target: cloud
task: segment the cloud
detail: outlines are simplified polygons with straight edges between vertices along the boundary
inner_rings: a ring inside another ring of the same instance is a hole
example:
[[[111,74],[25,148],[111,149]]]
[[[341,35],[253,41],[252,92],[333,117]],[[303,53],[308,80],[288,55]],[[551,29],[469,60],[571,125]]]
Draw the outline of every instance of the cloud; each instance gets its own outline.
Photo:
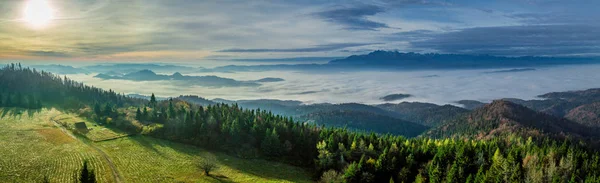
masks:
[[[441,104],[446,104],[465,99],[470,99],[484,101],[507,97],[513,98],[532,99],[536,96],[547,92],[577,90],[600,87],[598,72],[600,65],[574,65],[570,66],[545,67],[526,72],[513,72],[490,74],[481,73],[494,71],[498,69],[472,70],[449,70],[402,72],[391,72],[369,71],[348,73],[314,72],[259,72],[219,73],[218,76],[240,80],[255,80],[266,77],[280,77],[286,80],[275,83],[265,83],[259,87],[218,88],[193,85],[187,85],[183,87],[172,81],[138,81],[116,80],[102,80],[91,75],[69,75],[68,77],[87,84],[128,94],[133,93],[148,95],[150,90],[160,97],[187,95],[197,95],[207,98],[222,98],[234,100],[267,98],[287,100],[298,100],[313,103],[329,102],[334,103],[352,102],[371,103],[382,103],[378,98],[393,93],[409,93],[415,95],[405,101],[431,102]]]
[[[391,28],[387,24],[370,20],[366,17],[375,15],[379,13],[385,12],[384,8],[374,5],[355,5],[348,7],[341,7],[319,12],[315,13],[314,15],[326,21],[339,24],[345,27],[345,29],[352,30],[377,30],[381,28]]]
[[[596,54],[600,53],[600,26],[582,25],[530,25],[528,26],[511,26],[489,27],[482,27],[468,28],[434,34],[426,31],[421,33],[417,32],[413,36],[422,39],[410,41],[410,45],[414,48],[421,49],[432,49],[440,52],[453,53],[478,54],[506,55],[510,56],[525,55],[581,55]]]
[[[379,44],[381,43],[336,43],[332,44],[328,44],[318,45],[313,47],[299,48],[286,48],[282,49],[276,48],[269,48],[249,49],[235,48],[231,49],[227,49],[218,51],[219,52],[232,52],[236,53],[253,52],[253,53],[260,52],[316,52],[333,51],[345,48],[372,45]]]
[[[434,35],[440,33],[432,30],[412,30],[414,31],[409,31],[394,33],[388,36],[385,36],[386,40],[399,41],[415,41],[420,40],[429,39]]]
[[[32,56],[47,57],[69,57],[72,55],[63,52],[51,51],[28,51],[24,53],[24,54]]]

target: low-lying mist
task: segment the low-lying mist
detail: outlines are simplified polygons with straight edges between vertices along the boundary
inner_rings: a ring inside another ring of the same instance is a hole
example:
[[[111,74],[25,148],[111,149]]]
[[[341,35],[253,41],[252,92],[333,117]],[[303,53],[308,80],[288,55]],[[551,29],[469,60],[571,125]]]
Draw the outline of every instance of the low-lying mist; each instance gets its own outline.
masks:
[[[73,79],[87,84],[106,89],[112,89],[120,93],[148,95],[152,93],[162,97],[175,97],[181,95],[198,95],[209,99],[222,98],[231,100],[250,99],[269,99],[298,100],[307,103],[343,103],[354,102],[370,104],[385,103],[379,98],[391,94],[409,94],[413,96],[393,102],[410,101],[428,102],[439,104],[452,104],[458,100],[469,99],[483,101],[489,101],[500,98],[510,98],[533,99],[538,95],[549,92],[586,89],[600,87],[600,76],[598,72],[600,65],[573,65],[537,68],[515,68],[515,70],[499,69],[471,70],[448,70],[379,72],[373,71],[322,73],[324,72],[303,72],[281,71],[225,73],[205,73],[186,74],[199,76],[212,75],[239,80],[255,80],[267,77],[284,78],[282,82],[264,83],[259,86],[237,87],[204,87],[177,81],[148,81],[104,80],[92,77],[96,74],[76,74],[67,76]]]

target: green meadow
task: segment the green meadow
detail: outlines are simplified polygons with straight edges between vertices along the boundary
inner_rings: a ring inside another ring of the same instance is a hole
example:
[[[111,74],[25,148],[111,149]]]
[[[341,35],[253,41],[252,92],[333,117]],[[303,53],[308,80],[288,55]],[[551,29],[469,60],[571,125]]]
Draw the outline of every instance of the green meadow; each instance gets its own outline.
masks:
[[[99,182],[311,182],[309,173],[300,168],[270,161],[238,158],[221,153],[212,152],[196,147],[153,138],[141,135],[128,135],[108,129],[74,115],[61,112],[55,109],[29,110],[21,110],[17,108],[0,108],[0,182],[38,182],[46,178],[51,182],[74,182],[84,161],[88,161],[94,171]],[[215,160],[219,168],[208,176],[204,175],[196,165],[206,157]],[[76,122],[85,122],[90,130],[87,134],[74,135],[68,125]]]

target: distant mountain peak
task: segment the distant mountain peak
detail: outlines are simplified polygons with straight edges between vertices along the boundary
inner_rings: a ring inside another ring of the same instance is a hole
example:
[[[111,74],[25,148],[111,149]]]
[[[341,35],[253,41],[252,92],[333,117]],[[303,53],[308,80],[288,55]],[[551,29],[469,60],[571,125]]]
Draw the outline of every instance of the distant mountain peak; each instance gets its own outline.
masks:
[[[327,64],[341,66],[364,66],[392,68],[413,69],[468,68],[494,68],[527,67],[555,65],[582,64],[600,63],[600,59],[593,57],[554,57],[532,56],[509,57],[477,54],[451,54],[429,53],[421,53],[377,50],[364,55],[354,55],[341,59],[332,60]],[[503,72],[528,71],[531,69],[521,70],[506,70]]]
[[[450,121],[441,126],[425,134],[438,137],[451,136],[474,136],[478,138],[484,138],[492,136],[512,134],[516,134],[524,136],[544,136],[548,135],[554,137],[562,137],[566,135],[581,137],[597,136],[580,124],[570,121],[566,119],[535,111],[524,106],[505,100],[496,100],[465,115]]]
[[[183,77],[183,75],[181,73],[177,72],[176,72],[171,76],[176,77]]]
[[[147,74],[156,74],[156,73],[148,69],[143,69],[145,70],[141,70],[137,72],[134,73]]]

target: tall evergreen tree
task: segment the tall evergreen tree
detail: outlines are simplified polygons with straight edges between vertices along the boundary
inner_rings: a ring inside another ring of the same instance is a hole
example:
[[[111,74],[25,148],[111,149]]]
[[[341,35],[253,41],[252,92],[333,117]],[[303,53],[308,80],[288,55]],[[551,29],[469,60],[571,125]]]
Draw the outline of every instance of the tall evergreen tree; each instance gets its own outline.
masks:
[[[143,107],[142,118],[140,119],[144,120],[148,120],[148,114],[149,116],[147,109],[147,107],[145,106]]]
[[[155,96],[154,93],[152,93],[149,104],[150,107],[155,108],[157,104],[157,101]]]
[[[136,112],[136,116],[135,119],[138,120],[142,120],[142,113],[139,107],[138,107]]]

